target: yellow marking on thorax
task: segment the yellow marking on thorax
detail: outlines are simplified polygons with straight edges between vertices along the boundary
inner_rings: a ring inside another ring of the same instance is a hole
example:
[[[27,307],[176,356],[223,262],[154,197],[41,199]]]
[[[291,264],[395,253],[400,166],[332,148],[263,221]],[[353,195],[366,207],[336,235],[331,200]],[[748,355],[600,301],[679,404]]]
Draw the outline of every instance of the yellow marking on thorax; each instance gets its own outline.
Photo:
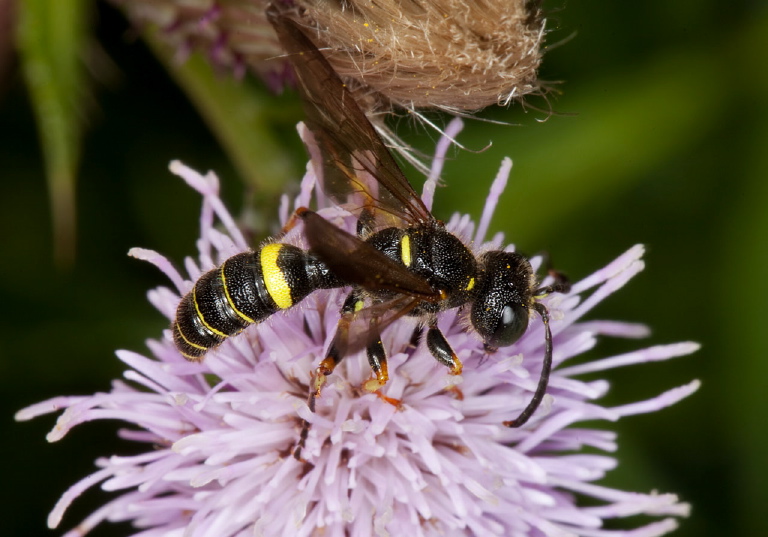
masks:
[[[224,338],[228,337],[228,335],[216,329],[207,323],[200,309],[196,296],[196,285],[193,289],[193,301],[198,317],[202,323],[208,330],[217,335]]]
[[[358,312],[363,309],[363,308],[365,304],[363,300],[359,300],[355,302],[354,308],[354,312]]]
[[[401,240],[401,259],[406,267],[410,267],[412,262],[410,240],[409,234],[404,234]]]
[[[473,277],[471,277],[465,289],[466,291],[470,291],[474,288],[475,284],[475,278]]]
[[[225,270],[226,262],[220,267],[220,276],[228,304],[237,315],[247,322],[252,323],[256,322],[254,320],[243,313],[236,307],[230,294],[225,275]]]
[[[284,309],[290,308],[293,304],[290,288],[286,280],[283,271],[277,266],[277,261],[279,253],[283,245],[276,243],[265,245],[261,250],[260,259],[263,277],[266,288],[269,294],[279,308]]]

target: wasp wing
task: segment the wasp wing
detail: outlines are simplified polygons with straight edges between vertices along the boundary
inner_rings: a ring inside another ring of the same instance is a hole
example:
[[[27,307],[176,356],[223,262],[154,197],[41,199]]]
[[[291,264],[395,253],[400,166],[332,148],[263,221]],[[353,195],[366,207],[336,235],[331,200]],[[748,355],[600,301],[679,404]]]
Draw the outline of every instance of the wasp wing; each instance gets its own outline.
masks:
[[[353,285],[358,285],[369,291],[391,291],[415,297],[419,300],[437,301],[441,296],[432,289],[427,280],[411,271],[403,265],[398,263],[368,243],[332,224],[314,212],[308,211],[301,216],[304,221],[304,234],[310,246],[310,252],[328,266],[334,274],[347,283]]]
[[[391,300],[374,304],[352,313],[344,314],[349,329],[338,332],[334,344],[342,357],[368,347],[376,341],[384,330],[393,323],[413,310],[419,304],[420,299],[412,296],[400,295]]]
[[[384,227],[401,226],[403,221],[410,225],[429,222],[435,219],[409,183],[380,137],[345,85],[326,59],[304,32],[301,26],[273,3],[267,13],[281,43],[292,63],[305,110],[307,125],[314,136],[322,155],[322,183],[324,192],[336,203],[347,208],[358,215],[365,210],[369,211],[377,225]]]

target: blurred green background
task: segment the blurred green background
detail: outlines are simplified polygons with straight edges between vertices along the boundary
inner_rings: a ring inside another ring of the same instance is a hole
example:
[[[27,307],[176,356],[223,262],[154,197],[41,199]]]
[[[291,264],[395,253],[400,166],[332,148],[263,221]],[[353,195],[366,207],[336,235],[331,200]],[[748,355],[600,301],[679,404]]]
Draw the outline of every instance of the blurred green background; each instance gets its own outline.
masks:
[[[549,44],[560,43],[546,55],[541,78],[561,81],[552,117],[532,109],[492,110],[483,115],[514,123],[513,127],[470,121],[459,139],[470,148],[492,147],[483,153],[457,152],[444,170],[447,187],[437,192],[436,213],[443,218],[458,209],[477,215],[503,155],[515,160],[511,182],[492,226],[528,252],[549,251],[556,266],[579,280],[638,242],[648,245],[647,270],[591,315],[649,324],[654,333],[647,341],[604,341],[595,357],[658,343],[694,340],[704,345],[697,354],[672,361],[607,372],[613,387],[605,404],[631,403],[699,377],[703,389],[675,407],[619,422],[621,464],[605,483],[626,490],[674,492],[693,505],[692,517],[681,521],[679,536],[768,535],[768,504],[767,340],[760,335],[768,315],[768,98],[768,7],[765,2],[653,1],[641,3],[597,2],[551,4]],[[58,532],[47,530],[44,519],[64,489],[93,470],[94,458],[131,449],[114,438],[118,424],[97,423],[79,427],[58,444],[44,441],[54,417],[16,424],[12,414],[22,407],[56,395],[101,392],[125,369],[113,355],[116,348],[144,351],[144,339],[158,336],[167,323],[144,299],[147,289],[167,282],[155,268],[125,256],[130,247],[141,246],[161,251],[177,262],[195,251],[200,198],[167,171],[168,161],[177,158],[200,170],[214,169],[223,180],[223,196],[235,213],[252,201],[267,205],[271,195],[247,188],[198,112],[138,34],[111,5],[98,1],[87,8],[94,32],[88,94],[80,114],[86,125],[77,180],[77,251],[70,269],[54,264],[51,222],[42,151],[27,88],[4,29],[0,79],[0,240],[2,244],[0,268],[0,406],[2,410],[0,456],[6,477],[0,502],[5,512],[3,535],[32,536],[64,533],[103,501],[101,491],[91,491],[73,505]],[[293,95],[268,101],[271,142],[295,158],[278,164],[286,175],[300,176],[306,160],[292,128],[301,113]],[[104,525],[93,536],[124,535],[126,528]],[[274,222],[273,209],[248,216],[253,222]],[[422,131],[412,142],[428,150],[433,142]],[[261,92],[253,81],[246,89]]]

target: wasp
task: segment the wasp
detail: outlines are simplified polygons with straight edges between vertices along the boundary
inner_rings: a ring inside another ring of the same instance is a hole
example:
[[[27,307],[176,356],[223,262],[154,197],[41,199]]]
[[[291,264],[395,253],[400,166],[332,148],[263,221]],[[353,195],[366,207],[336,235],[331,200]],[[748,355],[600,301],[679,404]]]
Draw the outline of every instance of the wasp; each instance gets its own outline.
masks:
[[[281,310],[291,308],[317,289],[352,287],[342,306],[336,333],[313,377],[308,403],[312,412],[326,379],[346,355],[364,348],[374,376],[363,385],[366,390],[374,393],[388,382],[387,355],[380,332],[402,316],[417,317],[429,353],[453,375],[461,374],[463,365],[436,324],[440,312],[459,307],[467,309],[470,324],[483,340],[487,353],[516,342],[527,329],[532,311],[541,317],[545,331],[545,351],[540,379],[530,402],[518,417],[503,424],[509,428],[524,425],[539,406],[545,395],[552,363],[552,337],[548,310],[538,299],[552,292],[567,292],[571,285],[559,275],[552,285],[540,286],[528,259],[516,252],[488,251],[476,257],[463,242],[434,217],[412,187],[376,131],[337,74],[290,14],[272,5],[267,14],[292,63],[306,115],[305,122],[314,137],[322,155],[321,184],[328,197],[357,216],[357,234],[348,233],[307,208],[298,208],[287,227],[302,222],[308,250],[276,241],[227,259],[221,266],[203,275],[179,304],[172,330],[177,349],[189,360],[198,361],[227,338]],[[305,422],[294,456],[298,459],[309,429]]]

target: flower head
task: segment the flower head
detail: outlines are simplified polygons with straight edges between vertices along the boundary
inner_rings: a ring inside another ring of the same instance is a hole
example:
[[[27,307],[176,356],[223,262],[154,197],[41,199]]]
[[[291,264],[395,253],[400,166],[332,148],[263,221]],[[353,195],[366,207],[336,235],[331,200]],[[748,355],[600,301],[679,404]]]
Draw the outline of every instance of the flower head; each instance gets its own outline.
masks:
[[[647,333],[643,326],[619,322],[582,320],[587,312],[643,269],[642,246],[635,246],[604,268],[574,284],[571,293],[544,298],[552,318],[555,364],[544,404],[523,429],[502,427],[526,406],[537,383],[544,350],[543,325],[536,319],[518,343],[487,356],[480,339],[468,330],[460,310],[441,313],[439,326],[464,364],[463,378],[452,377],[422,346],[408,345],[415,325],[404,318],[385,330],[382,341],[389,354],[390,380],[381,393],[402,403],[398,406],[361,389],[371,372],[362,353],[346,357],[335,371],[311,414],[305,402],[311,375],[334,334],[344,290],[317,291],[299,305],[225,341],[201,363],[188,363],[175,348],[168,329],[160,339],[147,341],[151,357],[122,349],[117,355],[128,367],[124,380],[115,380],[109,392],[77,397],[60,397],[25,408],[16,417],[21,420],[64,409],[48,439],[56,442],[77,424],[95,419],[117,419],[132,426],[119,432],[126,440],[147,445],[142,455],[99,458],[97,471],[67,490],[50,515],[49,526],[57,528],[68,505],[84,490],[100,483],[102,489],[120,493],[66,535],[80,536],[102,521],[132,521],[140,536],[330,536],[447,535],[656,536],[676,528],[675,516],[686,516],[689,507],[671,494],[626,493],[596,484],[618,461],[605,453],[616,450],[615,433],[578,424],[582,422],[610,421],[667,407],[696,390],[696,381],[646,401],[608,408],[596,402],[610,387],[604,380],[586,382],[577,378],[584,373],[675,357],[695,351],[696,343],[657,346],[578,365],[567,363],[595,345],[598,336],[635,338]],[[160,254],[135,248],[130,255],[152,262],[168,275],[175,288],[150,290],[149,299],[170,321],[180,298],[200,275],[248,246],[218,195],[218,181],[212,173],[203,176],[175,161],[170,168],[203,196],[199,256],[187,259],[181,274]],[[479,226],[466,215],[454,215],[446,226],[476,251],[505,247],[501,233],[486,241],[487,226],[512,165],[505,160],[493,185]],[[603,529],[604,520],[644,514],[665,518],[627,533]],[[323,204],[310,164],[294,206],[307,206],[314,196]],[[338,207],[322,207],[321,215],[353,231],[355,218]],[[312,423],[301,463],[291,456],[303,420]],[[447,142],[442,140],[424,196],[429,206]],[[302,245],[301,229],[297,227],[280,240]],[[289,217],[290,205],[286,197],[280,211],[283,223]],[[456,135],[455,122],[447,135]]]

